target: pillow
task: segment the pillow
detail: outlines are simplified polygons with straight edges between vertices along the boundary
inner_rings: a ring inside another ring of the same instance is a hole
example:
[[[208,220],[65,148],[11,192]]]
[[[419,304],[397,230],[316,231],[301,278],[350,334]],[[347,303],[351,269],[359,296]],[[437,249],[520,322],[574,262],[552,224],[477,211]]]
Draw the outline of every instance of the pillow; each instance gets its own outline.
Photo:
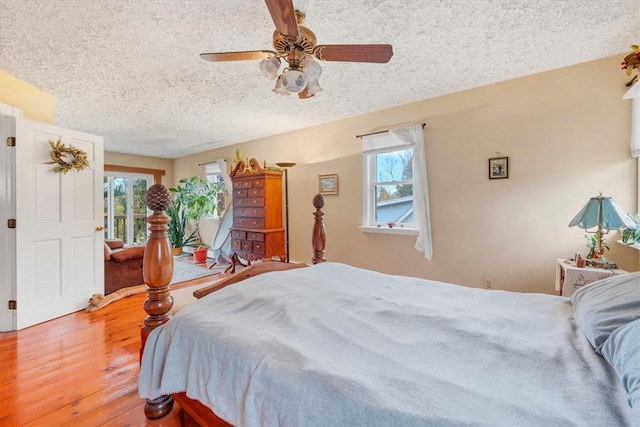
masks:
[[[110,255],[112,251],[110,247],[109,247],[106,242],[104,245],[104,260],[105,262],[110,260],[111,258],[111,256]]]
[[[124,241],[120,239],[105,239],[105,244],[106,244],[112,249],[116,249],[124,247]]]
[[[122,262],[127,261],[133,259],[138,259],[143,258],[145,250],[145,246],[137,246],[118,250],[111,253],[111,259],[117,262]]]
[[[633,412],[635,421],[634,425],[640,425],[640,318],[623,326],[615,330],[604,343],[601,348],[601,353],[608,363],[613,367],[627,392],[628,400]]]
[[[575,321],[598,354],[601,345],[608,339],[610,334],[618,328],[640,318],[640,272],[633,272],[614,276],[597,281],[576,291],[571,297]]]

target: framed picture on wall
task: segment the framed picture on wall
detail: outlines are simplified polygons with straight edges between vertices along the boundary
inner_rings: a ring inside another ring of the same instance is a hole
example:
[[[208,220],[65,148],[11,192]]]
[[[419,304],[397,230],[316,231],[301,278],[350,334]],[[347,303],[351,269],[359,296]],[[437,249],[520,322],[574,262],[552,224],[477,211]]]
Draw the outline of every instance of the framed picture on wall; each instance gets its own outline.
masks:
[[[338,194],[338,174],[327,174],[325,175],[319,175],[319,192],[324,195],[329,195]]]
[[[508,157],[499,157],[495,158],[489,158],[489,179],[501,179],[508,178]]]

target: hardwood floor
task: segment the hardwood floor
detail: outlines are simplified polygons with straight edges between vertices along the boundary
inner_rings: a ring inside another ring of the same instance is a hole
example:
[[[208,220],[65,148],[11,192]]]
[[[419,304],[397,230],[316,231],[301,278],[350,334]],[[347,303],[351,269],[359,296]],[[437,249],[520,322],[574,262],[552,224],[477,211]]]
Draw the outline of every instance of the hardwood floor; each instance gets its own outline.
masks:
[[[138,294],[115,302],[93,313],[80,311],[16,332],[0,333],[0,426],[180,426],[181,411],[177,405],[166,418],[154,421],[147,420],[143,412],[144,401],[138,397],[137,388],[140,342],[140,329],[146,313],[141,307],[147,294]],[[211,282],[212,277],[206,277],[176,285],[174,289]]]

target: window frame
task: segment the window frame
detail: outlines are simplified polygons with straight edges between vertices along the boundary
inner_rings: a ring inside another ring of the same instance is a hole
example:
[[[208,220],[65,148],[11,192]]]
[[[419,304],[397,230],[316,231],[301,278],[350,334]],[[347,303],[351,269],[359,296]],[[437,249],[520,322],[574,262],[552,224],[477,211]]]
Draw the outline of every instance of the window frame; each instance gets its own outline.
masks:
[[[362,224],[359,228],[364,232],[387,234],[402,234],[417,235],[419,231],[415,222],[411,223],[401,223],[391,227],[385,224],[380,223],[375,220],[377,207],[376,187],[382,185],[398,185],[409,184],[415,187],[415,180],[416,156],[415,147],[394,145],[377,148],[363,153],[363,211]],[[378,154],[408,151],[412,151],[412,179],[408,179],[393,181],[377,181],[377,158]],[[411,202],[416,202],[413,198]]]

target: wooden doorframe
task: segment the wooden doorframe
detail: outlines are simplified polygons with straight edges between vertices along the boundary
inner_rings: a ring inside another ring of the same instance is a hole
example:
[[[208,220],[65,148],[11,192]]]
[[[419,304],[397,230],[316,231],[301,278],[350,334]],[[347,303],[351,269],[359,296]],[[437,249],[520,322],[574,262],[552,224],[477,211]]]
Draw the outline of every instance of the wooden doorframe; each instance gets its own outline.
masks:
[[[162,178],[165,174],[165,170],[153,169],[134,167],[114,165],[104,164],[104,171],[115,172],[120,172],[141,174],[152,175],[154,178],[154,184],[162,184]]]
[[[0,192],[0,226],[4,228],[0,238],[0,332],[12,331],[16,329],[16,311],[8,309],[8,301],[16,299],[16,289],[15,285],[16,279],[16,236],[15,229],[9,229],[6,220],[10,218],[15,218],[15,152],[13,147],[8,147],[5,141],[8,136],[15,136],[15,130],[12,119],[23,117],[23,111],[19,109],[6,104],[0,103],[0,116],[7,124],[6,129],[3,128],[1,133],[2,139],[0,149],[2,153],[0,164],[0,175],[3,179],[4,188]]]

